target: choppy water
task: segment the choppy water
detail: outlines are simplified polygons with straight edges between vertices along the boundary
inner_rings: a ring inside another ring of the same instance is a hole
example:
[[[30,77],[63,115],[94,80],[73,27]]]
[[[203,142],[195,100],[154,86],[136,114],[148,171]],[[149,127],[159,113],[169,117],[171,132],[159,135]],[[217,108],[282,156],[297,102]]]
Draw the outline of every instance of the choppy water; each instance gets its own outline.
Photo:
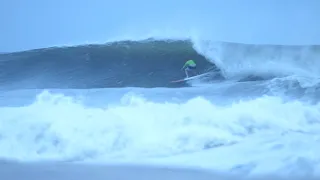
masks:
[[[319,123],[318,82],[319,66],[317,66],[319,55],[319,46],[270,46],[221,43],[196,42],[192,44],[188,41],[153,41],[149,42],[121,42],[105,45],[44,49],[1,55],[1,73],[2,91],[1,95],[0,152],[1,157],[26,161],[42,160],[110,162],[141,162],[188,165],[225,170],[247,171],[254,173],[280,171],[289,173],[295,168],[300,168],[301,161],[311,164],[312,170],[308,169],[304,173],[318,172],[318,161]],[[184,72],[179,70],[187,58],[192,58],[199,62],[200,71],[212,73],[206,77],[183,84],[172,86],[167,85],[170,80],[184,77]]]
[[[95,171],[101,175],[95,178],[106,178],[102,171],[91,164],[114,163],[153,164],[187,166],[247,175],[268,173],[295,176],[308,176],[319,175],[320,108],[319,103],[320,51],[318,34],[317,1],[288,3],[282,2],[237,3],[233,1],[233,6],[216,1],[213,8],[206,2],[177,1],[169,6],[165,1],[145,11],[138,11],[143,1],[135,1],[127,6],[136,8],[126,9],[131,18],[125,19],[118,11],[113,23],[108,24],[108,37],[115,40],[102,44],[81,44],[77,46],[61,46],[0,54],[0,158],[10,161],[1,161],[0,176],[15,179],[38,177],[48,177],[46,168],[51,169],[52,165],[42,166],[33,161],[55,161],[85,163],[92,169],[78,167],[73,164],[68,170],[56,165],[56,174],[70,173],[75,178],[75,170],[91,173]],[[98,3],[89,3],[86,17],[79,18],[81,13],[73,14],[67,10],[69,19],[59,18],[66,23],[59,26],[52,20],[52,27],[59,27],[62,34],[31,36],[32,30],[13,36],[21,41],[20,48],[25,43],[35,43],[47,37],[61,39],[65,29],[70,23],[72,35],[80,42],[84,31],[89,32],[86,28],[101,29],[92,35],[103,34],[106,29],[89,26],[84,22],[92,22],[88,14],[95,14],[94,18],[107,17],[98,13]],[[183,79],[185,75],[181,68],[187,59],[193,59],[197,62],[199,73],[208,73],[205,77],[182,83],[171,83],[171,80]],[[164,171],[140,170],[152,177],[166,178]],[[132,172],[138,167],[134,166],[129,168],[121,167],[117,171],[120,175]],[[83,19],[81,26],[68,22],[76,19]],[[21,37],[26,32],[30,33],[30,39],[23,41]],[[180,179],[192,171],[186,170],[175,178]],[[82,4],[67,1],[64,7]],[[160,6],[165,7],[168,13],[158,12]],[[127,34],[129,38],[116,38],[114,32],[122,37]],[[45,8],[39,8],[44,11],[39,18],[46,17]],[[29,8],[20,4],[21,12]],[[26,21],[29,28],[33,27],[31,21]],[[49,4],[52,10],[58,3]],[[151,39],[139,38],[139,35],[147,36]],[[41,174],[34,173],[40,167]],[[10,40],[6,47],[15,42]],[[46,19],[42,24],[45,30]],[[87,174],[82,179],[90,178]],[[5,37],[3,42],[11,38]],[[151,16],[146,16],[148,10]],[[76,29],[80,32],[72,33]]]

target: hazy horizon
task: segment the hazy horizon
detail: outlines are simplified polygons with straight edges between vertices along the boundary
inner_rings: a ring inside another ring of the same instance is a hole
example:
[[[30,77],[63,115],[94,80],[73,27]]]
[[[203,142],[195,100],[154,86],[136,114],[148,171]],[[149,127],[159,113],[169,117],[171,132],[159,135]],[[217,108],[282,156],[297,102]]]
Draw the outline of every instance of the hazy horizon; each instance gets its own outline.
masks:
[[[133,1],[125,0],[113,2],[98,0],[93,2],[72,0],[68,1],[45,1],[35,0],[31,2],[14,0],[4,2],[0,9],[3,14],[0,19],[4,25],[1,30],[0,39],[4,42],[0,46],[0,52],[9,52],[56,46],[85,44],[90,43],[104,43],[110,40],[123,39],[133,39],[153,36],[168,38],[181,38],[186,37],[199,38],[211,40],[250,43],[279,44],[320,44],[320,1],[314,0],[294,1],[284,0],[280,1],[274,0],[268,0],[255,1],[251,0],[241,1],[232,0],[224,1],[205,0],[197,1],[185,0],[153,2],[142,0]]]

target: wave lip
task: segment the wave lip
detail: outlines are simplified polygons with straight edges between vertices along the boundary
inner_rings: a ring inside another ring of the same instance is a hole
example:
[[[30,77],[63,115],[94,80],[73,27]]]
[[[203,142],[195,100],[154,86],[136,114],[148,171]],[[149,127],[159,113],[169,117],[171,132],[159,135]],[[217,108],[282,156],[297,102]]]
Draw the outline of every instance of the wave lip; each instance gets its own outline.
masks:
[[[280,77],[294,75],[312,77],[320,77],[320,45],[266,45],[248,44],[224,42],[217,42],[202,40],[194,40],[194,46],[197,51],[208,59],[217,66],[217,68],[221,70],[225,78],[237,78],[241,79],[248,76],[264,77],[268,78],[273,77]]]

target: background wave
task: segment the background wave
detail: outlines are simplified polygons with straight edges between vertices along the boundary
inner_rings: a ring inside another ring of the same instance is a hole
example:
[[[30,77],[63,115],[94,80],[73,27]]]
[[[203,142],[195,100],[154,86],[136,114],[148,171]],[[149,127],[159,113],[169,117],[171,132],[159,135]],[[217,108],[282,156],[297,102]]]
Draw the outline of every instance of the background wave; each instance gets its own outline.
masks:
[[[198,69],[199,73],[207,72],[210,68],[215,73],[211,80],[232,79],[239,81],[248,81],[266,79],[277,77],[292,76],[319,77],[320,73],[320,45],[303,45],[299,46],[279,45],[261,45],[206,41],[193,39],[194,40],[160,40],[148,39],[141,41],[122,41],[112,42],[101,45],[96,44],[68,47],[58,47],[41,49],[0,55],[0,65],[2,70],[0,74],[0,78],[1,86],[7,88],[94,88],[117,87],[177,87],[188,86],[191,84],[172,84],[170,81],[185,77],[184,72],[180,70],[184,63],[188,59],[195,59],[198,64]],[[203,83],[209,83],[208,79]]]
[[[185,77],[184,71],[180,70],[186,60],[193,59],[197,61],[200,73],[213,65],[194,50],[190,41],[150,41],[146,40],[137,42],[133,41],[128,41],[114,42],[103,45],[87,45],[72,47],[49,48],[1,55],[1,72],[0,77],[2,85],[18,88],[90,88],[138,86],[139,87],[169,87],[173,85],[168,82],[173,80],[180,79]]]

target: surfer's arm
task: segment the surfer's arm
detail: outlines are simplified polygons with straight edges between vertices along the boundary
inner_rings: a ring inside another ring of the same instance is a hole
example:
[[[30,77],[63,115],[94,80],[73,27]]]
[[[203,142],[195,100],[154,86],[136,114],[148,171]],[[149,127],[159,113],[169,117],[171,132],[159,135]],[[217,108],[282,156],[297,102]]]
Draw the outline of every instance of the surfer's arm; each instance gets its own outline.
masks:
[[[187,65],[187,63],[185,63],[183,67],[180,69],[184,69]]]

